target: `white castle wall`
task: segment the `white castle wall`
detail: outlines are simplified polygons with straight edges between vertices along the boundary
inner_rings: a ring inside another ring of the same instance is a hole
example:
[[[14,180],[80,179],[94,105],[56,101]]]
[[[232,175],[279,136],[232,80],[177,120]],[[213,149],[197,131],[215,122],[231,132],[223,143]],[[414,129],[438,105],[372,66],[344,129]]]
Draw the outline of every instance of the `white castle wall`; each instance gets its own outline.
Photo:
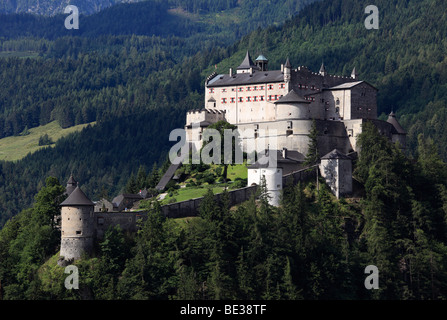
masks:
[[[262,181],[262,177],[266,177],[265,178],[266,187],[268,191],[269,203],[274,206],[279,206],[280,202],[280,198],[282,187],[283,189],[282,180],[283,172],[282,168],[276,167],[271,168],[258,168],[248,169],[247,185],[250,186],[254,184],[261,185]]]

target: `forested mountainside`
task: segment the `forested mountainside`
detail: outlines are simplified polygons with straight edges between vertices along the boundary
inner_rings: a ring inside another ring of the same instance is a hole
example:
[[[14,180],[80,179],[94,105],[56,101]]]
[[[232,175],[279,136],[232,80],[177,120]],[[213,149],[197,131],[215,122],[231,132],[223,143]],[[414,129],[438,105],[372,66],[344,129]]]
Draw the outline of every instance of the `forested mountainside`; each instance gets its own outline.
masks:
[[[440,160],[433,141],[420,137],[417,161],[409,159],[371,124],[367,123],[358,140],[363,152],[355,166],[356,178],[366,187],[363,199],[336,199],[321,179],[319,188],[314,182],[285,185],[280,208],[269,206],[266,190],[261,186],[258,196],[235,208],[229,208],[228,193],[224,193],[217,203],[210,188],[201,203],[199,217],[184,219],[167,219],[162,213],[158,202],[142,205],[149,213],[139,232],[134,234],[124,233],[118,226],[108,230],[92,256],[72,262],[79,270],[79,290],[69,290],[63,285],[67,275],[57,261],[59,257],[60,231],[51,223],[60,210],[58,205],[64,198],[64,189],[54,177],[49,177],[36,196],[35,204],[12,219],[0,231],[0,298],[15,299],[176,300],[216,300],[220,299],[265,300],[337,300],[341,299],[426,300],[445,299],[447,295],[447,177],[446,164]],[[378,289],[367,290],[365,269],[371,265],[378,267]]]
[[[147,117],[148,111],[161,109],[182,110],[170,115],[175,124],[168,128],[182,127],[186,110],[200,107],[202,102],[203,80],[207,75],[205,69],[232,55],[234,51],[233,46],[228,46],[250,30],[266,24],[267,20],[260,21],[260,11],[268,2],[244,1],[240,6],[252,6],[252,10],[243,10],[239,7],[218,16],[196,14],[191,17],[182,13],[168,13],[168,7],[163,2],[147,1],[143,3],[118,5],[81,19],[79,33],[70,33],[64,27],[64,16],[44,17],[29,15],[3,15],[0,20],[1,107],[0,126],[0,137],[18,135],[24,130],[56,120],[64,127],[93,120],[108,122],[109,126],[91,128],[106,141],[110,135],[111,124],[116,123],[114,131],[121,122],[139,128],[146,134],[145,141],[130,140],[125,143],[145,154],[157,149],[157,156],[134,158],[135,162],[130,160],[130,154],[121,153],[122,144],[97,143],[94,150],[100,154],[121,155],[112,162],[108,161],[98,170],[92,170],[80,181],[88,191],[97,194],[102,190],[109,190],[109,196],[116,195],[124,185],[128,172],[132,172],[140,163],[150,169],[155,161],[161,166],[160,154],[166,154],[169,140],[153,136],[159,133],[156,129],[163,120]],[[58,156],[48,156],[49,148],[40,155],[49,161],[40,160],[41,166],[30,165],[35,161],[25,159],[17,163],[2,163],[0,188],[3,192],[3,198],[0,202],[2,224],[10,217],[31,204],[33,197],[44,181],[49,172],[55,169],[63,175],[74,172],[80,176],[79,164],[85,160],[84,156],[67,159],[63,149],[58,149]],[[309,1],[298,1],[292,7],[287,0],[266,15],[275,21],[284,21],[290,13]],[[115,176],[111,179],[110,172],[123,172],[123,179]],[[164,149],[153,146],[155,140],[166,144]],[[93,150],[91,144],[87,144],[83,148],[89,155]],[[73,155],[81,151],[73,140]],[[57,158],[62,160],[57,168],[52,162]],[[214,19],[221,17],[222,23],[215,25]],[[87,134],[75,141],[88,139]],[[144,124],[135,119],[147,119]],[[109,172],[106,178],[101,172]],[[29,174],[16,174],[23,171]]]
[[[59,35],[3,38],[2,47],[14,51],[35,51],[29,58],[2,58],[1,97],[4,119],[3,134],[16,134],[24,123],[41,124],[56,118],[65,126],[96,119],[98,124],[60,140],[54,148],[43,149],[15,163],[0,162],[0,205],[2,224],[9,220],[0,231],[0,297],[7,299],[445,299],[447,295],[447,176],[445,160],[447,156],[446,111],[446,19],[443,0],[376,1],[380,18],[379,30],[366,30],[364,25],[366,1],[335,0],[313,3],[283,25],[256,30],[231,45],[222,45],[225,29],[216,29],[215,38],[209,31],[187,36],[128,35],[64,36]],[[224,73],[241,62],[248,48],[253,54],[262,53],[270,59],[269,69],[278,69],[288,56],[294,67],[304,64],[316,72],[323,60],[329,73],[348,75],[355,66],[360,77],[379,88],[378,105],[381,114],[395,110],[409,134],[407,155],[367,124],[358,142],[363,151],[355,165],[355,176],[366,192],[362,199],[335,200],[322,182],[318,191],[314,182],[285,187],[281,209],[270,207],[263,189],[258,198],[230,210],[226,202],[216,203],[210,193],[206,195],[198,217],[187,221],[164,218],[157,204],[147,207],[150,217],[137,235],[129,237],[117,229],[109,230],[98,247],[95,257],[76,262],[82,275],[80,290],[67,290],[63,287],[64,269],[56,265],[60,235],[51,218],[58,212],[65,182],[71,172],[77,176],[84,191],[93,198],[105,195],[114,196],[142,165],[151,168],[156,161],[160,167],[170,146],[168,135],[171,129],[183,127],[186,109],[203,107],[203,79],[213,71]],[[380,272],[380,290],[365,290],[365,266],[375,264]]]
[[[203,81],[214,69],[217,63],[218,72],[228,72],[229,66],[236,67],[242,60],[246,50],[266,55],[270,59],[269,68],[278,69],[288,56],[294,65],[306,65],[316,72],[323,60],[329,73],[349,75],[354,65],[362,78],[379,88],[378,105],[380,112],[389,113],[393,108],[409,134],[409,153],[416,154],[417,135],[421,133],[434,139],[443,159],[447,156],[445,121],[446,80],[445,35],[446,31],[441,1],[378,1],[380,24],[379,30],[367,30],[364,26],[366,1],[320,1],[311,5],[283,26],[271,27],[254,31],[233,45],[222,47],[206,31],[189,37],[125,36],[103,35],[98,37],[66,36],[53,40],[38,38],[16,38],[2,41],[2,46],[11,50],[34,48],[40,55],[36,58],[9,58],[0,60],[2,73],[0,91],[4,118],[0,123],[3,135],[18,134],[27,126],[43,124],[56,118],[64,127],[93,120],[119,122],[121,117],[132,120],[132,116],[146,110],[179,107],[183,110],[202,107],[203,97]],[[37,170],[25,169],[35,167],[32,156],[23,159],[20,164],[2,163],[2,179],[7,182],[0,185],[4,198],[1,202],[3,221],[31,203],[33,196],[49,174],[56,169],[50,162],[69,158],[66,154],[55,155],[42,151],[39,156],[52,158]],[[103,187],[115,196],[124,185],[121,178],[113,181],[106,179],[101,170],[91,170],[82,182],[89,194],[98,194]],[[105,164],[104,172],[137,172],[138,164],[130,166],[129,156],[120,152],[120,145],[111,144],[107,152],[121,155],[117,162]],[[69,172],[79,172],[81,162],[60,161],[61,180],[67,179]],[[148,134],[147,143],[133,147],[151,150],[153,141],[164,138]],[[106,129],[98,126],[95,130],[107,140],[113,127]],[[143,159],[141,164],[151,168],[156,158]],[[175,114],[181,126],[185,116],[182,110]],[[17,175],[18,167],[33,174]],[[228,30],[217,30],[217,35],[231,34]],[[71,147],[76,150],[76,142],[84,139],[75,138]],[[146,126],[158,126],[149,119]],[[98,144],[95,150],[100,151],[105,144]]]
[[[306,4],[315,0],[272,0],[268,1],[262,0],[87,0],[55,0],[57,1],[47,0],[32,1],[24,0],[0,0],[0,13],[4,13],[8,14],[15,13],[31,13],[39,15],[51,16],[64,13],[65,8],[69,5],[74,5],[78,7],[80,14],[85,15],[93,14],[115,5],[129,3],[144,2],[163,3],[172,8],[180,9],[195,14],[200,14],[212,12],[220,12],[232,9],[240,9],[246,11],[251,15],[254,11],[256,14],[252,16],[259,19],[262,13],[264,17],[270,15],[269,11],[276,11],[274,22],[281,22],[283,13],[290,17],[296,13]]]

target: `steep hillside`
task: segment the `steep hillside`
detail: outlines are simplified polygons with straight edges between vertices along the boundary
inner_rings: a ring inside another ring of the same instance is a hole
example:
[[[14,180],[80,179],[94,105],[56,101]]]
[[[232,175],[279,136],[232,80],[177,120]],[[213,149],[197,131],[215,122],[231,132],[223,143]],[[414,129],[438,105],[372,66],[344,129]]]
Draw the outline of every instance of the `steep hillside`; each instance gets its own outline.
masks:
[[[186,39],[149,37],[101,37],[93,41],[82,37],[62,38],[55,41],[23,39],[4,41],[3,46],[42,48],[44,54],[38,59],[11,59],[2,61],[2,93],[3,108],[13,105],[22,106],[26,112],[20,113],[20,106],[9,112],[4,108],[5,122],[1,131],[11,134],[22,132],[27,123],[42,124],[57,119],[65,126],[99,120],[109,124],[90,129],[102,143],[83,145],[89,136],[75,135],[68,146],[52,151],[40,151],[38,155],[24,158],[19,164],[1,163],[0,202],[3,221],[31,203],[33,196],[48,174],[56,174],[65,180],[71,170],[82,175],[82,182],[90,194],[99,194],[102,188],[108,189],[112,196],[122,188],[132,172],[136,173],[140,163],[150,168],[154,161],[161,162],[160,155],[169,150],[168,131],[183,125],[185,110],[192,108],[201,108],[203,99],[203,79],[213,71],[216,63],[219,72],[228,72],[228,68],[238,66],[247,48],[255,54],[261,52],[270,59],[270,68],[278,69],[288,56],[294,66],[306,65],[316,72],[323,60],[329,73],[349,75],[354,65],[362,78],[379,88],[379,111],[385,114],[394,110],[409,133],[409,152],[416,153],[417,134],[423,133],[435,140],[443,158],[447,159],[446,100],[446,24],[442,1],[377,1],[381,19],[379,30],[366,30],[364,25],[366,1],[336,0],[312,4],[283,26],[271,27],[253,32],[232,46],[220,48],[206,36],[197,42],[198,36]],[[122,146],[109,141],[121,121],[128,125],[147,129],[139,141],[129,138],[122,144],[143,152],[155,152],[150,156],[140,157],[120,151]],[[169,116],[177,119],[162,131],[150,131],[162,118],[148,118],[144,126],[135,115],[145,110],[171,109],[180,106]],[[95,170],[90,170],[90,152],[109,152]],[[198,42],[205,49],[196,55]],[[19,95],[7,94],[17,89],[21,90]],[[27,96],[35,97],[32,101],[20,99]],[[82,152],[83,157],[66,157]],[[24,78],[28,79],[26,85],[18,85]],[[25,171],[28,175],[17,175]],[[36,160],[40,165],[37,171]]]
[[[119,3],[129,3],[141,1],[142,0],[78,0],[74,1],[68,0],[41,0],[37,1],[21,0],[0,0],[0,13],[30,13],[42,15],[51,15],[63,13],[66,6],[70,5],[76,5],[83,14],[91,14],[99,11]]]

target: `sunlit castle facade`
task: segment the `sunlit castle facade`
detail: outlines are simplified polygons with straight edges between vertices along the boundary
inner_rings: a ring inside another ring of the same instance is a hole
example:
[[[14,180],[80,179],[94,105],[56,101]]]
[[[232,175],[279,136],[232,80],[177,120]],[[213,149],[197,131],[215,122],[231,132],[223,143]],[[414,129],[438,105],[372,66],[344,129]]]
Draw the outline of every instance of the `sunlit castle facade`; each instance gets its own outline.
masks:
[[[244,132],[252,130],[253,134],[245,138],[253,140],[258,144],[267,146],[274,138],[276,150],[293,150],[302,160],[307,152],[309,141],[308,135],[314,119],[317,125],[319,154],[323,156],[336,149],[344,155],[357,151],[356,138],[361,131],[361,125],[366,121],[372,121],[383,134],[393,141],[399,141],[405,148],[405,134],[394,115],[387,121],[377,120],[377,89],[367,82],[359,79],[355,67],[349,77],[328,74],[323,63],[319,72],[313,72],[304,66],[293,67],[288,58],[279,70],[269,70],[267,57],[260,55],[254,62],[248,51],[243,61],[236,69],[230,68],[228,73],[224,74],[213,73],[206,79],[204,108],[200,110],[193,110],[187,113],[186,126],[187,137],[196,150],[200,149],[203,131],[212,123],[223,120],[237,126],[239,131]]]

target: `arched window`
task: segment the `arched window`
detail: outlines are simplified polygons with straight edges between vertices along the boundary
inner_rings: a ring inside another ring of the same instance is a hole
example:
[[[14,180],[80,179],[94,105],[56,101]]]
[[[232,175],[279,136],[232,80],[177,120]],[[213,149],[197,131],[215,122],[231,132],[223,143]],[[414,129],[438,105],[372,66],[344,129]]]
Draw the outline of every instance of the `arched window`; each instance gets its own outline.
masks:
[[[337,106],[340,105],[340,101],[339,98],[337,98],[336,103]]]

